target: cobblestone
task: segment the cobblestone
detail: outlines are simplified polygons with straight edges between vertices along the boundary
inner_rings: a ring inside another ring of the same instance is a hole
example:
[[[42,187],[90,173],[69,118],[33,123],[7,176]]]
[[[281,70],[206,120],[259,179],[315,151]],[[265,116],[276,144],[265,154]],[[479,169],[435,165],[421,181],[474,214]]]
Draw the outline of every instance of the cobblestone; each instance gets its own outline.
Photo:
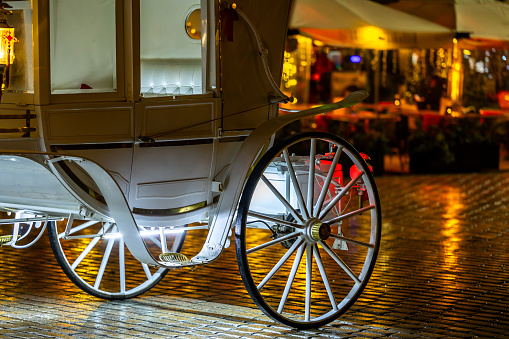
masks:
[[[106,301],[87,295],[71,283],[57,265],[45,236],[31,249],[17,250],[7,247],[0,247],[0,338],[95,338],[99,337],[138,338],[369,338],[504,338],[509,329],[509,250],[509,172],[471,174],[383,176],[376,179],[381,199],[383,216],[382,242],[377,263],[369,284],[354,306],[335,322],[316,330],[298,331],[276,324],[255,307],[242,284],[236,262],[234,244],[213,264],[192,272],[185,270],[172,271],[154,288],[142,296],[123,301]]]

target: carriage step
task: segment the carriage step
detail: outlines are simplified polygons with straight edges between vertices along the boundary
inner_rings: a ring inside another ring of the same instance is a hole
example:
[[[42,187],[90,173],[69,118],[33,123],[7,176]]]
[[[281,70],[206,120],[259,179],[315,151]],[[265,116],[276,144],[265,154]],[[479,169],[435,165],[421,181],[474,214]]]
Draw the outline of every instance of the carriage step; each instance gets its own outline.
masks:
[[[7,244],[11,242],[13,238],[13,236],[11,235],[2,235],[4,236],[0,236],[0,246],[6,245]]]
[[[189,261],[189,259],[184,254],[175,252],[167,252],[159,255],[160,260],[164,262],[171,263],[181,263]]]

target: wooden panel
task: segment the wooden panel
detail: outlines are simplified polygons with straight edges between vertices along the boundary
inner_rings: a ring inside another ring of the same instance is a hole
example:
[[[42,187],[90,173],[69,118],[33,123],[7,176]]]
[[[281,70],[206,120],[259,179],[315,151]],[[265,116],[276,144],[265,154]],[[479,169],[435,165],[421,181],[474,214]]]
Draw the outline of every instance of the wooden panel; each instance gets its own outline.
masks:
[[[141,113],[144,117],[142,124],[142,135],[158,140],[167,140],[187,138],[195,138],[214,137],[215,133],[215,104],[217,100],[207,102],[183,103],[182,101],[178,102],[151,104],[140,104],[140,107],[137,106],[137,115]],[[145,110],[144,114],[139,110]]]
[[[133,137],[132,129],[133,111],[131,107],[109,106],[105,104],[97,107],[51,107],[45,110],[45,114],[48,128],[47,135],[48,140],[52,142],[63,143],[111,142],[120,141],[132,141]]]

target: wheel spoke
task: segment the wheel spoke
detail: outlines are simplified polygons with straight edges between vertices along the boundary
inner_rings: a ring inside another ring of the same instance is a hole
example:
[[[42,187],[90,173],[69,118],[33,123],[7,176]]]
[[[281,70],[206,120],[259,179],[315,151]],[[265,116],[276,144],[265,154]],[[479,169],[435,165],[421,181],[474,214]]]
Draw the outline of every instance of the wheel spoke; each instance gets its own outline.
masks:
[[[160,248],[162,248],[162,244],[161,243],[154,235],[150,234],[146,236],[148,237],[147,238],[151,240],[154,244]]]
[[[313,247],[313,251],[316,263],[318,268],[320,272],[321,277],[326,290],[330,301],[334,311],[338,310],[337,304],[336,302],[328,279],[326,273],[317,245],[315,244]]]
[[[374,248],[374,245],[372,244],[359,241],[349,238],[334,234],[330,234],[331,237],[336,239],[345,241],[351,243],[359,245],[370,248]]]
[[[284,236],[280,238],[278,238],[263,244],[250,249],[245,251],[248,255],[252,253],[271,246],[275,244],[277,244],[289,239],[299,236],[302,233],[299,231],[297,231]]]
[[[361,171],[358,175],[349,182],[340,193],[336,195],[328,205],[321,211],[319,211],[319,219],[323,219],[345,194],[350,191],[360,176],[361,177],[364,173],[364,171]],[[324,188],[325,190],[325,185]]]
[[[305,218],[306,219],[310,218],[303,198],[303,197],[302,193],[300,189],[294,169],[289,156],[288,151],[286,148],[283,152],[286,164],[287,164],[288,171],[290,175],[294,190],[297,197],[298,203],[301,210]]]
[[[304,222],[304,221],[300,215],[295,210],[290,204],[278,191],[263,174],[262,176],[262,180],[273,193],[290,212],[295,218],[295,219],[301,221],[299,222]]]
[[[341,186],[336,181],[332,180],[331,183],[331,185],[333,185],[337,187],[337,188],[341,188]],[[332,195],[330,191],[328,189],[327,192],[326,196],[331,199],[328,201],[332,200]],[[323,187],[321,186],[319,181],[317,177],[316,179],[316,183],[317,185],[320,189],[320,191]],[[339,212],[338,213],[339,215]]]
[[[305,321],[309,321],[310,319],[310,315],[311,295],[311,291],[312,269],[312,246],[314,245],[308,244],[306,246],[306,281],[305,304]]]
[[[71,267],[73,271],[74,270],[88,254],[93,248],[101,238],[97,237],[98,238],[95,238],[89,243],[85,249],[78,257],[73,263]],[[98,234],[100,234],[106,232],[113,225],[109,223],[105,225],[104,225],[102,229]]]
[[[147,279],[150,280],[152,279],[152,275],[151,273],[148,265],[144,263],[142,263],[142,266],[146,275]]]
[[[258,285],[257,288],[259,290],[263,288],[264,286],[273,276],[282,266],[295,251],[296,251],[297,247],[301,245],[303,241],[302,238],[297,240],[296,240],[292,246],[290,248],[278,262]]]
[[[323,205],[324,200],[326,195],[329,190],[329,186],[331,182],[334,173],[334,169],[335,169],[338,162],[343,149],[343,147],[338,145],[338,149],[333,158],[329,171],[322,187],[322,189],[316,204],[314,216],[317,217]]]
[[[120,291],[121,293],[125,293],[126,289],[125,262],[125,253],[124,242],[123,238],[119,238],[119,265],[120,285]]]
[[[372,209],[375,208],[375,205],[370,205],[363,208],[347,213],[326,221],[329,225],[331,225],[345,219]]]
[[[281,224],[292,227],[297,228],[302,230],[303,226],[295,223],[290,222],[280,219],[274,218],[258,212],[249,211],[247,216],[255,217],[264,220],[272,222],[277,224]]]
[[[171,252],[180,252],[180,248],[179,248],[182,241],[184,241],[185,233],[186,232],[182,232],[175,235],[175,237],[173,241],[172,248]]]
[[[98,289],[102,280],[103,275],[109,259],[113,245],[114,245],[116,239],[112,238],[111,237],[108,241],[103,257],[96,279],[94,286],[94,288]]]
[[[319,241],[319,243],[324,249],[336,262],[357,284],[361,283],[361,282],[355,274],[343,261],[329,246],[329,245],[322,241]]]
[[[303,254],[305,246],[305,244],[304,244],[299,247],[299,248],[296,254],[292,268],[285,287],[277,312],[280,314],[282,313],[284,306],[288,297],[289,292],[294,280],[296,273],[301,261]]]
[[[315,168],[316,146],[316,138],[312,138],[310,142],[311,142],[310,148],[309,171],[308,181],[307,202],[307,206],[309,211],[309,215],[312,216],[313,214],[314,187],[315,175]]]

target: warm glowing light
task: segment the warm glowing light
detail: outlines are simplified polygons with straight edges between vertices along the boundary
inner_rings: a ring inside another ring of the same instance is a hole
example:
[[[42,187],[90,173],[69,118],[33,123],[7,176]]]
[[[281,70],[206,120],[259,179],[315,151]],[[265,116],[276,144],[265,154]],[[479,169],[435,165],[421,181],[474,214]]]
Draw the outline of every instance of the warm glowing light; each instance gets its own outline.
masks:
[[[394,103],[396,106],[400,106],[401,102],[400,104],[400,100],[395,100]]]
[[[450,96],[453,101],[457,101],[460,99],[461,83],[462,80],[461,75],[461,69],[462,63],[459,57],[459,48],[457,44],[457,39],[454,39],[453,54],[453,62],[451,70],[450,79]]]
[[[456,38],[453,38],[453,42],[455,45],[458,41]]]
[[[314,45],[319,47],[324,46],[324,43],[323,42],[318,40],[314,40],[313,43]]]
[[[472,53],[468,50],[464,50],[463,53],[465,55],[466,55],[470,56],[471,54]]]
[[[504,100],[509,102],[509,95],[505,95],[504,98]]]
[[[361,41],[368,43],[375,48],[382,48],[387,46],[386,36],[387,34],[381,29],[377,27],[373,26],[369,26],[365,27],[359,28],[359,36]]]
[[[14,35],[14,28],[9,27],[7,24],[0,21],[0,64],[6,65],[8,64],[12,64],[14,59],[14,50],[13,52],[14,43],[18,41]]]
[[[193,9],[188,15],[185,26],[186,26],[186,31],[189,37],[193,39],[200,40],[201,38],[201,10],[199,9]]]
[[[160,235],[160,232],[161,233],[159,229],[155,230],[144,230],[139,232],[140,236],[151,236]],[[181,233],[185,231],[185,229],[181,228],[179,229],[165,229],[164,234],[176,234]],[[104,238],[113,238],[115,239],[123,237],[121,233],[116,232],[114,233],[108,233],[102,236]]]
[[[461,240],[459,236],[461,233],[460,216],[465,207],[462,202],[462,198],[458,189],[451,187],[446,187],[442,193],[446,200],[445,213],[441,216],[444,218],[445,222],[444,226],[441,232],[444,237],[442,245],[444,249],[444,260],[446,267],[452,267],[457,264],[458,257],[457,256],[457,250]]]

